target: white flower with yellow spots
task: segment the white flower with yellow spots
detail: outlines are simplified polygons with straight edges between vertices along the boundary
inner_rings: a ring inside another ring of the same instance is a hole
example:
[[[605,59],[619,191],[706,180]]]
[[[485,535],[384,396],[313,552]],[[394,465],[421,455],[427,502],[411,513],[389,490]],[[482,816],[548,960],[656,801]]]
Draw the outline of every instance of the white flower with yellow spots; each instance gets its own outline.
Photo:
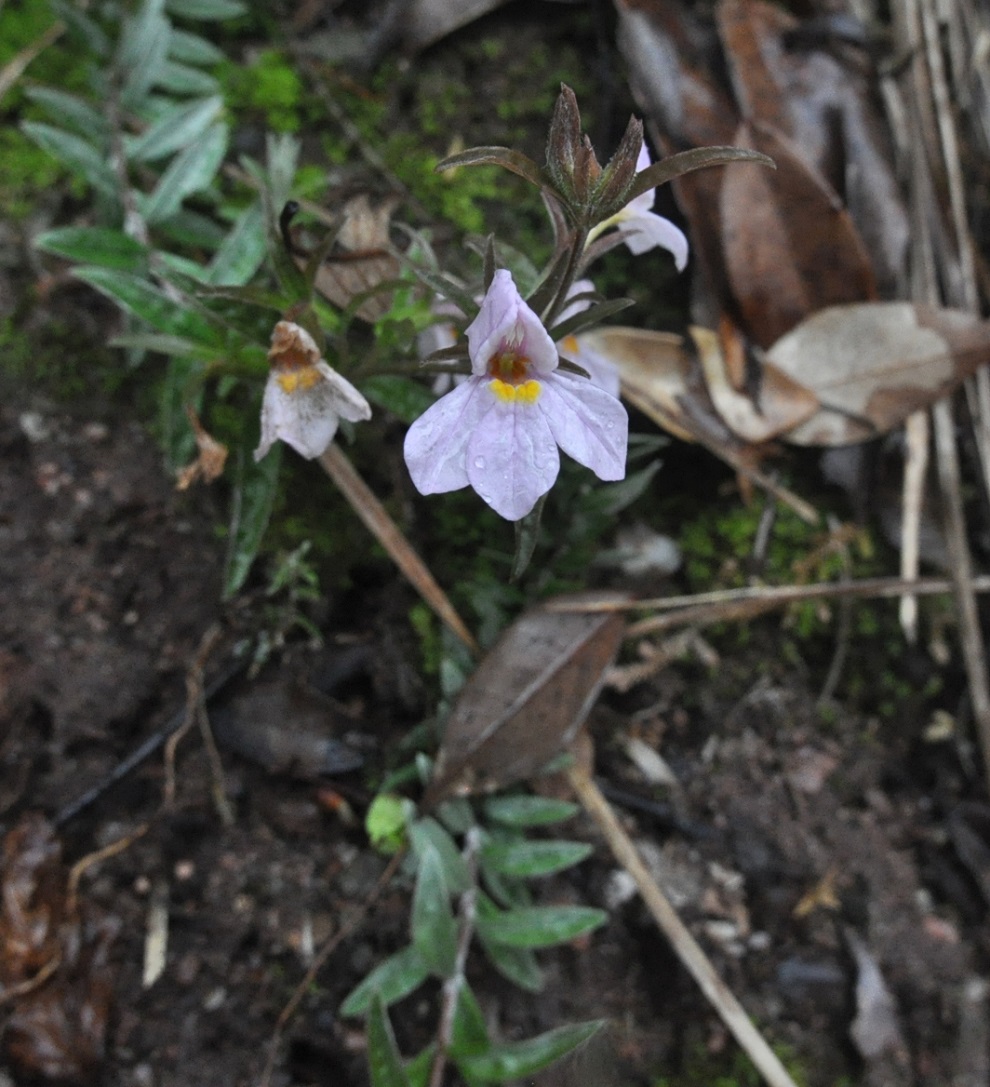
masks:
[[[315,459],[331,445],[341,418],[354,422],[368,420],[372,414],[369,404],[358,390],[326,363],[310,333],[294,322],[280,321],[274,328],[269,356],[271,367],[264,394],[261,415],[261,440],[254,454],[255,460],[259,460],[267,454],[276,440],[283,440],[306,459]]]
[[[557,349],[535,312],[522,299],[508,270],[497,271],[477,316],[466,331],[473,374],[432,406],[408,430],[403,451],[414,484],[422,494],[449,492],[470,485],[498,514],[513,522],[525,516],[552,486],[559,472],[559,448],[606,481],[624,479],[628,421],[623,404],[582,376],[559,371]]]

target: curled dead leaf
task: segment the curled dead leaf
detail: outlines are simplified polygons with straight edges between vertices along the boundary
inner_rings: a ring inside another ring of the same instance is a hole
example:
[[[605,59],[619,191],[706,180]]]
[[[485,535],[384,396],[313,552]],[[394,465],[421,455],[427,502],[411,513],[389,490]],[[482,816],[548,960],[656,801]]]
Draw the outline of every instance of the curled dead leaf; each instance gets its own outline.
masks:
[[[0,899],[0,994],[11,1005],[2,1040],[4,1056],[23,1077],[69,1083],[90,1082],[104,1055],[105,1039],[113,992],[107,954],[119,926],[114,920],[90,918],[69,893],[67,873],[61,861],[61,846],[50,825],[41,815],[29,814],[3,840],[2,895]]]
[[[569,745],[590,711],[621,642],[625,623],[617,613],[563,612],[550,610],[548,601],[525,612],[502,635],[465,684],[448,719],[432,779],[422,802],[426,810],[450,796],[497,789],[534,775]],[[567,599],[599,602],[628,600],[623,593],[591,593]]]
[[[213,438],[205,429],[194,409],[187,405],[186,411],[193,428],[198,454],[196,459],[178,471],[176,482],[176,489],[181,491],[187,489],[194,482],[199,479],[208,484],[213,482],[222,475],[229,449],[222,443]]]
[[[962,311],[936,308],[905,302],[841,305],[815,313],[773,345],[765,357],[769,363],[817,396],[822,406],[812,417],[786,434],[786,441],[801,445],[840,446],[873,438],[899,425],[908,415],[939,400],[983,364],[990,362],[990,324]]]

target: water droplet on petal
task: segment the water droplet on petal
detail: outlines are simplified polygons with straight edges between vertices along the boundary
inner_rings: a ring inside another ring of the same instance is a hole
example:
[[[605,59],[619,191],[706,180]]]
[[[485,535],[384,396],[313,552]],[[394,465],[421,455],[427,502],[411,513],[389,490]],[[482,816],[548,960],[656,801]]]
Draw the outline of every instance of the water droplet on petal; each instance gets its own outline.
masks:
[[[474,466],[478,469],[484,469],[485,465],[485,458],[482,456],[477,456],[474,460]]]

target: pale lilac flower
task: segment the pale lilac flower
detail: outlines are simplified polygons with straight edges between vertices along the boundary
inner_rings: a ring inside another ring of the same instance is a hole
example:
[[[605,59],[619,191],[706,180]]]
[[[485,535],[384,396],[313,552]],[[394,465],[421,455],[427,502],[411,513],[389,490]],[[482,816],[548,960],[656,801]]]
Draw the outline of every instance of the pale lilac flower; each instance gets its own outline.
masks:
[[[423,494],[449,492],[469,485],[499,514],[512,522],[525,516],[551,487],[559,474],[559,448],[606,481],[624,478],[628,420],[621,403],[583,377],[559,371],[557,349],[538,317],[521,297],[508,270],[498,270],[475,319],[466,330],[473,374],[434,404],[410,427],[405,440],[405,458],[415,486]]]
[[[581,334],[565,336],[558,345],[563,356],[586,370],[591,381],[600,388],[616,398],[620,396],[620,373],[618,367],[610,360],[590,347]],[[590,279],[581,279],[572,284],[563,308],[556,321],[561,323],[590,307],[591,303],[588,299],[573,300],[581,295],[594,292],[594,286]]]
[[[617,213],[596,226],[591,233],[589,241],[609,227],[618,226],[623,230],[624,242],[633,254],[639,255],[655,247],[664,248],[672,254],[678,271],[683,271],[688,259],[688,242],[683,232],[673,223],[652,211],[656,192],[655,187],[635,198]],[[637,172],[641,172],[651,164],[649,152],[644,141],[637,160]]]
[[[271,367],[264,394],[261,415],[261,440],[254,454],[256,461],[264,457],[276,440],[282,440],[308,460],[321,455],[331,444],[341,418],[354,422],[368,420],[371,415],[370,406],[360,392],[326,363],[311,335],[302,326],[281,320],[274,329],[269,357]]]

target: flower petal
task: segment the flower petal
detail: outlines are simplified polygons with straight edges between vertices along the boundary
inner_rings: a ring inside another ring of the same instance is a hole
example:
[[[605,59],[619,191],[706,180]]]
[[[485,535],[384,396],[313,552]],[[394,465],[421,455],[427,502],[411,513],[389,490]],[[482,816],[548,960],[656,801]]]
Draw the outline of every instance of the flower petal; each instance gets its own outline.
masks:
[[[564,452],[606,481],[624,479],[628,432],[628,417],[621,402],[582,377],[557,372],[544,380],[542,394],[537,405],[545,416],[554,439]]]
[[[641,211],[631,215],[623,215],[621,223],[625,243],[633,254],[641,254],[655,247],[664,248],[672,254],[678,271],[682,271],[687,264],[689,248],[687,238],[677,226],[665,218],[650,211]]]
[[[351,422],[366,421],[371,418],[371,408],[364,396],[349,382],[321,359],[315,366],[324,378],[331,392],[336,413],[342,418]]]
[[[571,354],[571,360],[587,370],[591,382],[610,395],[616,398],[620,397],[620,372],[616,364],[599,352],[592,349],[580,335],[573,338],[577,349]]]
[[[267,454],[275,440],[283,440],[308,460],[321,456],[333,439],[339,423],[337,391],[326,381],[319,381],[308,388],[286,392],[274,371],[269,375],[264,394],[261,415],[261,439],[254,456],[257,461]]]
[[[435,403],[411,425],[405,437],[404,456],[414,484],[421,494],[443,493],[467,486],[469,482],[466,466],[467,444],[485,412],[489,410],[491,401],[481,380],[473,377],[455,388]]]
[[[499,268],[495,275],[476,318],[465,330],[474,375],[480,377],[486,376],[489,360],[507,344],[516,345],[520,353],[528,359],[535,376],[552,372],[557,367],[557,353],[552,340],[536,314],[521,297],[508,270]]]
[[[517,521],[531,511],[540,497],[551,488],[559,472],[559,454],[546,418],[538,404],[518,400],[504,402],[493,397],[491,406],[472,433],[467,450],[467,472],[471,485],[485,502],[501,516],[511,521]]]

